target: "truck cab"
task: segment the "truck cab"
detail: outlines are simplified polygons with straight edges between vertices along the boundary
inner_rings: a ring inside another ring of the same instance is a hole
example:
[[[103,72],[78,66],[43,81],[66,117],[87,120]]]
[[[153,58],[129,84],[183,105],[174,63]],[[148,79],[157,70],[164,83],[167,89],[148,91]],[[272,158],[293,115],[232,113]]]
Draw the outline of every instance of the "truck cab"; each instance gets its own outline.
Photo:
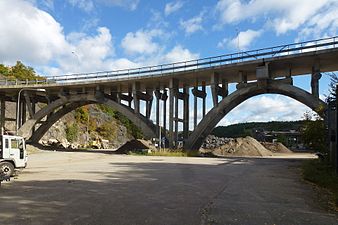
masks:
[[[26,167],[27,163],[27,157],[26,146],[24,138],[19,136],[5,135],[0,135],[0,172],[1,172],[6,176],[12,176],[14,172],[15,169],[24,168]]]

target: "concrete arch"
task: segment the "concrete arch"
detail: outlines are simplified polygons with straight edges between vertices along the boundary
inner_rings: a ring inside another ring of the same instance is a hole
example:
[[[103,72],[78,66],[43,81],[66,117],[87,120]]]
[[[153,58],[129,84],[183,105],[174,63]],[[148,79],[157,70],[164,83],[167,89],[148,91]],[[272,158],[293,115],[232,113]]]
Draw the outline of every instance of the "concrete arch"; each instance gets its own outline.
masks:
[[[83,101],[85,102],[76,102],[65,105],[65,106],[56,112],[51,115],[46,122],[40,125],[38,129],[34,132],[33,133],[29,140],[30,142],[37,143],[49,129],[51,126],[64,116],[70,112],[82,106],[87,105],[93,103],[91,102]]]
[[[140,114],[135,114],[133,110],[114,101],[109,98],[110,97],[100,93],[94,94],[80,94],[67,96],[63,96],[47,105],[47,106],[39,110],[32,118],[28,120],[23,124],[18,131],[18,134],[22,136],[28,140],[32,135],[32,129],[35,124],[47,115],[51,114],[58,108],[66,105],[72,103],[78,103],[83,102],[91,103],[104,104],[110,106],[124,115],[129,119],[137,126],[141,129],[145,138],[151,138],[156,136],[155,131],[155,126],[146,118]],[[57,116],[54,117],[53,120],[55,120]],[[67,110],[63,111],[66,112]]]
[[[211,132],[221,119],[226,115],[233,109],[240,104],[251,97],[267,93],[274,94],[280,94],[294,99],[302,103],[318,113],[319,106],[325,106],[325,103],[323,101],[309,93],[299,88],[292,85],[276,81],[265,85],[261,86],[257,83],[247,84],[247,86],[239,89],[234,92],[222,100],[217,106],[210,110],[204,118],[203,118],[195,129],[191,134],[183,147],[188,150],[195,150],[199,149],[202,144],[204,140]]]

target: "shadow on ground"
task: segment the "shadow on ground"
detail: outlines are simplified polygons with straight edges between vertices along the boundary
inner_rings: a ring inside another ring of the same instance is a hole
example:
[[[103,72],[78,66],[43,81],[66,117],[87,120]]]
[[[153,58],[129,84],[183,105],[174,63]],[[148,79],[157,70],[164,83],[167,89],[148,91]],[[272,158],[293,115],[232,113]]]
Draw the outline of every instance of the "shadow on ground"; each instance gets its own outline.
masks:
[[[17,181],[3,186],[0,190],[0,225],[10,224],[31,225],[47,224],[49,225],[92,224],[204,224],[332,224],[337,221],[335,217],[327,215],[316,207],[311,197],[312,189],[299,181],[297,167],[300,162],[296,160],[260,159],[215,159],[211,162],[189,160],[178,163],[169,163],[157,157],[149,157],[149,162],[127,162],[118,162],[112,158],[111,162],[103,166],[98,162],[93,163],[80,172],[79,177],[66,173],[58,178],[46,180],[33,179],[36,174],[23,173],[22,176],[32,176],[32,181]],[[88,179],[83,178],[84,173],[88,175]]]

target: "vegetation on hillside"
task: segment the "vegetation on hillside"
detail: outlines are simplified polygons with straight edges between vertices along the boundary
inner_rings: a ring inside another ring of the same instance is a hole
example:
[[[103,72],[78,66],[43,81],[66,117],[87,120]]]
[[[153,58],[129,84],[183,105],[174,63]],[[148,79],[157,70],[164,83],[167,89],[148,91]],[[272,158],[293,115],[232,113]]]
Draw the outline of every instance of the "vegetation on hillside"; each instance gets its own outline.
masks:
[[[43,79],[41,76],[37,75],[33,68],[28,66],[25,66],[21,61],[17,61],[16,65],[12,66],[6,66],[2,64],[0,64],[0,79],[11,79],[16,80],[14,79],[23,80],[39,80]]]
[[[108,106],[102,105],[88,105],[76,109],[74,112],[74,118],[75,120],[73,124],[68,124],[66,130],[66,137],[69,142],[75,142],[79,136],[77,135],[81,130],[87,132],[88,130],[89,139],[93,140],[99,137],[109,140],[116,138],[116,134],[118,129],[120,125],[126,127],[127,133],[133,137],[138,139],[143,137],[143,135],[139,128],[134,124],[125,116],[117,111]]]
[[[235,124],[227,126],[220,126],[215,128],[212,132],[212,134],[219,137],[223,137],[234,138],[241,137],[252,136],[252,130],[255,129],[261,129],[267,131],[278,131],[295,130],[299,130],[302,125],[303,125],[303,121],[272,121],[270,122],[251,122]]]

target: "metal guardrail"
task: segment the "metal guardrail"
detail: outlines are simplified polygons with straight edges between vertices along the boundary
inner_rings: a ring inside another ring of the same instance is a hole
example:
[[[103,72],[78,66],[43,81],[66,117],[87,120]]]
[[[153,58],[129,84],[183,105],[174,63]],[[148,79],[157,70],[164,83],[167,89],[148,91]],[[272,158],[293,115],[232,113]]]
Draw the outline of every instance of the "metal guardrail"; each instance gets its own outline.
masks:
[[[165,74],[169,74],[179,72],[185,72],[225,65],[259,59],[266,58],[274,58],[287,55],[292,55],[302,53],[334,48],[338,47],[338,36],[333,37],[309,41],[272,47],[229,54],[205,58],[174,63],[143,67],[131,69],[127,69],[89,73],[82,73],[56,76],[46,77],[46,80],[43,80],[43,84],[59,83],[86,82],[100,80],[114,80],[134,78],[144,76],[161,76]],[[5,85],[42,84],[35,81],[12,81],[12,83],[5,81]],[[0,86],[2,83],[0,80]]]

